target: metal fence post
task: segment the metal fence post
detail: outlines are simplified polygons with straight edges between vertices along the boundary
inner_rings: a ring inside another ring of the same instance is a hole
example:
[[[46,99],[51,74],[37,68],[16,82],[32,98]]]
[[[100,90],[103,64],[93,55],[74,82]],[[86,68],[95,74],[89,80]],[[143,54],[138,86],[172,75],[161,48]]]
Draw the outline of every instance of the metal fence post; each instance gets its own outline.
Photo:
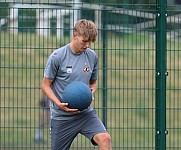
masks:
[[[107,125],[107,34],[106,25],[107,27],[106,19],[107,19],[105,7],[103,7],[102,14],[102,37],[103,53],[102,59],[103,63],[102,61],[103,65],[103,84],[102,82],[103,86],[102,84],[103,88],[103,122],[106,127]]]
[[[155,142],[157,150],[165,150],[166,148],[166,133],[167,135],[166,126],[166,74],[167,76],[166,69],[166,0],[157,0],[157,5],[156,24],[157,29],[156,34],[156,133],[155,138],[156,142]]]

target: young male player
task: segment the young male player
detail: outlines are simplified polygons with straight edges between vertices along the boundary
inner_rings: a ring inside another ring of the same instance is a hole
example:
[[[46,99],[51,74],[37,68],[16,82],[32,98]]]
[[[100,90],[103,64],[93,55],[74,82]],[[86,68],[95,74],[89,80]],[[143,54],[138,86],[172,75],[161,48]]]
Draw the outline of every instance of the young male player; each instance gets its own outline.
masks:
[[[49,56],[45,69],[44,73],[44,77],[42,81],[42,90],[45,95],[50,99],[51,125],[50,124],[51,148],[53,150],[67,150],[70,148],[71,144],[74,139],[79,133],[83,135],[89,139],[93,144],[98,146],[100,150],[111,150],[111,138],[100,119],[98,117],[95,111],[91,106],[87,109],[79,112],[77,109],[69,109],[67,103],[62,103],[62,93],[66,85],[74,81],[81,81],[89,85],[91,89],[93,94],[94,94],[97,88],[98,64],[98,58],[95,52],[91,48],[91,43],[96,41],[97,33],[97,29],[94,23],[90,20],[82,19],[77,22],[73,30],[73,36],[72,41],[68,44],[56,50]]]

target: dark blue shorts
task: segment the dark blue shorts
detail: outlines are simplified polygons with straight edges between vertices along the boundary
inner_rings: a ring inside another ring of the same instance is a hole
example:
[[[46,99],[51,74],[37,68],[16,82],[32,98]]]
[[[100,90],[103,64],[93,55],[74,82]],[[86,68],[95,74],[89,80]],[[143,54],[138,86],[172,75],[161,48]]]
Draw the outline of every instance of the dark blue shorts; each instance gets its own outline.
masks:
[[[92,110],[92,111],[84,113],[82,113],[78,115],[74,118],[73,119],[64,121],[60,120],[55,120],[51,119],[50,131],[51,143],[51,149],[54,150],[66,150],[70,149],[71,144],[76,136],[80,133],[81,134],[88,138],[92,143],[92,144],[97,145],[93,140],[93,136],[99,133],[103,133],[107,132],[102,122],[98,117],[95,110]]]

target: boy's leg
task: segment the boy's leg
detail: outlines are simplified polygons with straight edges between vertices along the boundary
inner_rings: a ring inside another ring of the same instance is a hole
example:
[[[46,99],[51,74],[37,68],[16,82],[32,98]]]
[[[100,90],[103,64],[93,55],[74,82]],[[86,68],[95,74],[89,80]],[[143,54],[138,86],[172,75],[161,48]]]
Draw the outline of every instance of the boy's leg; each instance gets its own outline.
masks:
[[[109,134],[105,128],[105,127],[102,122],[98,117],[95,111],[93,111],[83,120],[81,120],[85,122],[83,127],[80,133],[84,135],[85,136],[90,139],[93,145],[98,145],[100,150],[111,150],[111,138]]]
[[[50,132],[51,146],[51,150],[69,150],[72,142],[73,142],[74,138],[76,137],[78,133],[77,134],[75,127],[74,129],[74,125],[69,122],[62,123],[62,121],[60,120],[52,120],[51,118],[50,128]]]

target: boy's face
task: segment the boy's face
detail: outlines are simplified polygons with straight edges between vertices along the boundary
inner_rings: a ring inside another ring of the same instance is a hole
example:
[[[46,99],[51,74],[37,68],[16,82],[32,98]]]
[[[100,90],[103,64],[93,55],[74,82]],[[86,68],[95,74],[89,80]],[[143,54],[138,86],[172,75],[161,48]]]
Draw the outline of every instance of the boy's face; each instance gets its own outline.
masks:
[[[83,38],[84,37],[76,34],[74,36],[74,43],[75,51],[78,53],[84,52],[86,49],[91,47],[91,42],[89,41],[87,41]]]

